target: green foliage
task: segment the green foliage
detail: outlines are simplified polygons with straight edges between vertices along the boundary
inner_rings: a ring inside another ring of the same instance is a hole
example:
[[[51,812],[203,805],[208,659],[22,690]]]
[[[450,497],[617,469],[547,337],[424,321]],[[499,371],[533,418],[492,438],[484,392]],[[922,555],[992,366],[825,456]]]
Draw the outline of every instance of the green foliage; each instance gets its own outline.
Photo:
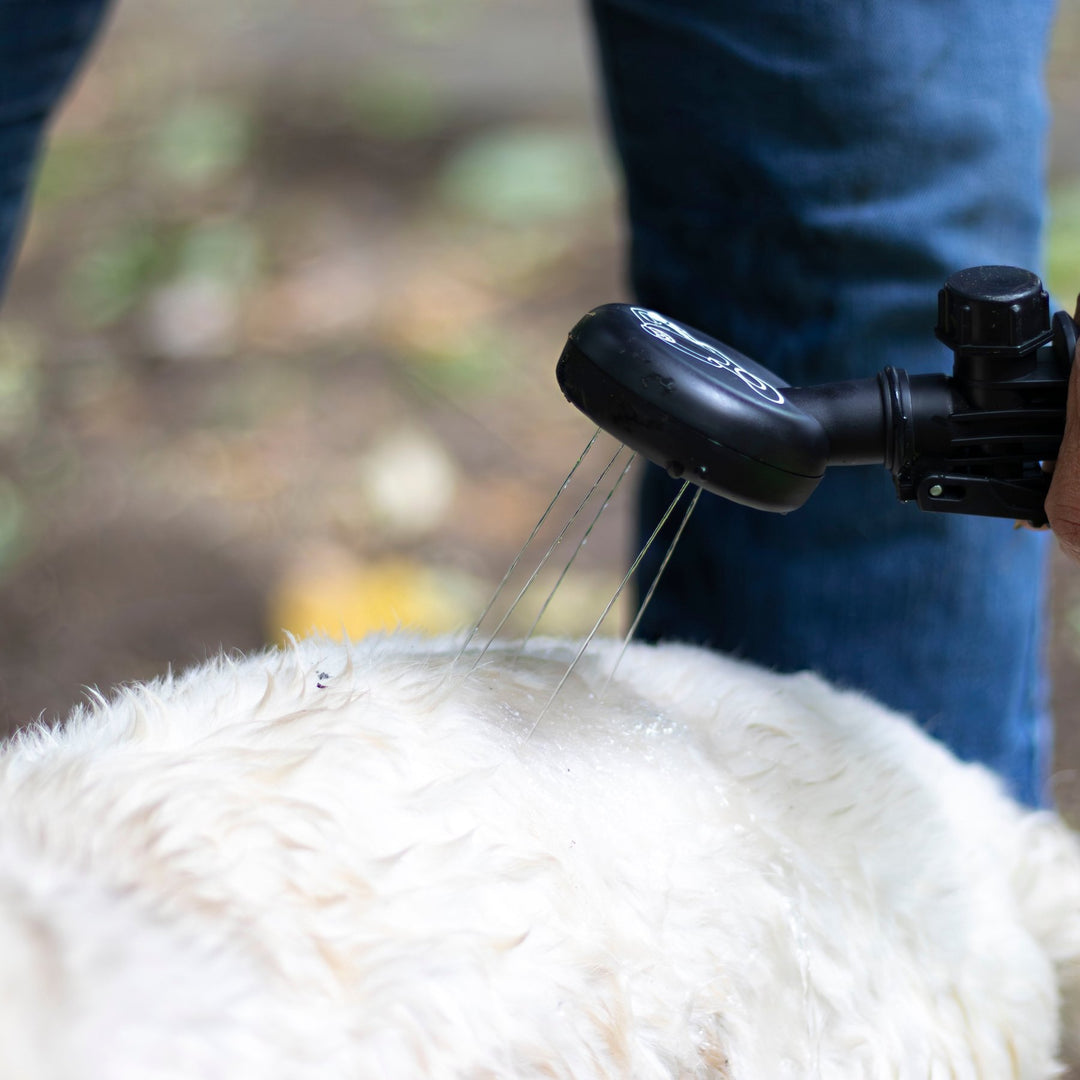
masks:
[[[220,219],[197,224],[185,232],[180,241],[174,271],[174,276],[208,278],[237,287],[243,287],[252,283],[257,277],[260,263],[260,242],[257,232],[245,223],[234,219]]]
[[[68,295],[76,312],[89,327],[99,328],[111,325],[130,311],[158,276],[164,257],[164,244],[158,231],[146,223],[131,222],[118,230],[76,263],[68,282]]]
[[[109,153],[109,145],[100,137],[59,134],[47,143],[47,150],[40,164],[34,187],[36,209],[70,202],[91,196],[107,189],[116,179],[119,174],[120,163],[116,155]]]
[[[434,133],[445,119],[444,109],[430,79],[423,72],[411,69],[387,69],[368,72],[348,90],[346,103],[352,120],[360,131],[367,135],[389,140],[410,140],[424,138]]]
[[[110,326],[132,311],[152,288],[167,281],[183,278],[206,278],[238,290],[250,285],[259,274],[260,248],[258,234],[246,224],[234,219],[219,219],[187,225],[169,225],[158,222],[130,221],[111,233],[76,263],[68,282],[68,297],[77,315],[88,327],[99,328]]]
[[[150,160],[159,173],[180,186],[191,188],[202,188],[221,180],[244,162],[250,150],[252,141],[252,127],[250,118],[244,109],[234,102],[209,98],[196,98],[181,103],[160,123],[150,144]]]
[[[1045,284],[1059,304],[1065,304],[1070,312],[1080,289],[1080,184],[1052,190],[1050,202],[1050,223],[1047,235],[1047,246]]]
[[[505,225],[528,225],[540,222],[563,220],[583,215],[610,195],[610,179],[595,140],[581,131],[516,126],[486,133],[469,142],[450,159],[438,181],[438,194],[450,207],[479,219]]]
[[[442,394],[467,395],[486,393],[498,388],[510,370],[514,347],[493,327],[480,324],[449,333],[438,342],[417,343],[403,351],[402,359],[406,372],[422,386]]]
[[[376,8],[389,27],[400,36],[419,39],[438,40],[460,32],[464,26],[470,25],[489,0],[376,0]]]
[[[40,340],[31,325],[9,321],[0,326],[0,439],[31,431],[38,419],[38,407],[42,381],[40,365]]]

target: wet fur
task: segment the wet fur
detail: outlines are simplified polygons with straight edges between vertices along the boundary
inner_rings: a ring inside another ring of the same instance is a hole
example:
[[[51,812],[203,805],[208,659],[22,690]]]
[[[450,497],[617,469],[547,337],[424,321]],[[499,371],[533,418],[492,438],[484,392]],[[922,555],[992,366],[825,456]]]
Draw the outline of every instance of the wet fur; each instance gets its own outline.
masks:
[[[394,637],[349,648],[317,640],[240,661],[222,660],[76,713],[60,731],[33,731],[10,744],[0,758],[0,1077],[21,1080],[360,1078],[823,1078],[1051,1077],[1080,1036],[1080,854],[1056,816],[1019,810],[981,769],[962,765],[900,717],[806,675],[782,677],[690,648],[633,646],[600,700],[615,651],[598,643],[530,736],[530,727],[573,651],[556,641],[533,645],[521,660],[495,650],[467,680],[448,673],[452,647]]]

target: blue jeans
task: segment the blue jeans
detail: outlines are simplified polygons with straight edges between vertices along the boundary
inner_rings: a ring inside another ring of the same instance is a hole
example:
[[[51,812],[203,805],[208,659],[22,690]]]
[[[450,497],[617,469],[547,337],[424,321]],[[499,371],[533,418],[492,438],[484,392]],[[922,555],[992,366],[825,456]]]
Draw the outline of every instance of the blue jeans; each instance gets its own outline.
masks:
[[[797,385],[871,375],[887,364],[917,372],[949,370],[952,356],[933,338],[937,291],[951,271],[986,262],[1039,268],[1047,117],[1042,77],[1052,4],[1028,0],[591,0],[616,146],[623,165],[630,222],[632,284],[639,301],[728,342]],[[806,506],[788,516],[769,515],[704,495],[640,627],[641,636],[702,642],[781,670],[810,668],[912,714],[963,758],[989,764],[1029,804],[1045,800],[1051,738],[1043,663],[1043,616],[1047,539],[998,520],[931,514],[898,504],[884,468],[832,469]],[[678,486],[656,467],[643,480],[640,526],[646,536]],[[651,581],[666,544],[659,543],[643,567],[641,583]]]
[[[0,282],[7,276],[21,230],[28,193],[45,126],[102,19],[108,0],[0,0]]]

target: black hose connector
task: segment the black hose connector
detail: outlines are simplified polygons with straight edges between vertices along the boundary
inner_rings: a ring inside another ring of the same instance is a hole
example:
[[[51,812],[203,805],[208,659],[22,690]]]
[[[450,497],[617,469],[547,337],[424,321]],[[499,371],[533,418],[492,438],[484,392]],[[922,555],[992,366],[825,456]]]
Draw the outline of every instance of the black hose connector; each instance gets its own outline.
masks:
[[[1048,295],[1036,275],[1016,267],[986,266],[952,274],[939,294],[937,336],[954,351],[953,375],[915,375],[887,366],[876,377],[797,389],[732,348],[691,327],[641,307],[610,303],[587,314],[572,330],[557,367],[558,382],[568,399],[598,424],[676,476],[685,477],[712,492],[756,508],[785,513],[808,500],[828,466],[882,464],[892,473],[899,499],[916,502],[924,510],[1015,518],[1045,524],[1043,504],[1050,479],[1042,464],[1056,457],[1064,429],[1068,379],[1077,342],[1077,324],[1063,311],[1050,318]]]

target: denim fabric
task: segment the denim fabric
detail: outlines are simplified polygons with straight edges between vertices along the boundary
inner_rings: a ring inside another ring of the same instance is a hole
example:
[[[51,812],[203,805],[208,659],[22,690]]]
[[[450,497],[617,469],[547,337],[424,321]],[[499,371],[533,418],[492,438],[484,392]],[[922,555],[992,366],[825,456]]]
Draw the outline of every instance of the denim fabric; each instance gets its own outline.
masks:
[[[17,248],[32,175],[45,126],[102,19],[108,0],[0,0],[0,282],[5,278]]]
[[[1006,263],[1039,270],[1047,119],[1042,77],[1052,4],[1031,0],[593,0],[592,7],[616,145],[623,165],[630,222],[632,284],[640,302],[716,335],[797,385],[871,375],[887,363],[914,372],[947,370],[952,357],[933,337],[937,291],[950,272],[981,263]],[[700,641],[782,670],[809,668],[911,713],[963,757],[989,764],[1029,804],[1044,799],[1051,738],[1043,666],[1043,613],[1047,538],[996,520],[930,514],[897,503],[884,468],[832,469],[806,507],[786,516],[768,515],[704,496],[640,628],[641,637]],[[676,486],[655,468],[642,484],[641,529],[646,536]],[[642,585],[651,580],[664,549],[661,543],[643,566]]]

